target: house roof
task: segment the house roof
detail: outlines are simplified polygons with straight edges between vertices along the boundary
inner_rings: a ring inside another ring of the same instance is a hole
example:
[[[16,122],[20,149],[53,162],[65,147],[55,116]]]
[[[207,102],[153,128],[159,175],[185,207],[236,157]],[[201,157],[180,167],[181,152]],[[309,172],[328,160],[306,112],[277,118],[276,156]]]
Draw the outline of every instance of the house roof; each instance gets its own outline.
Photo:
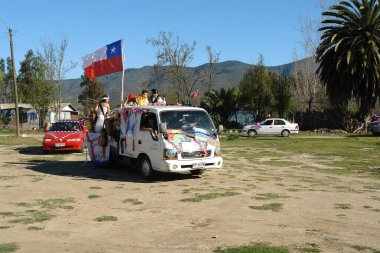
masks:
[[[61,111],[77,112],[79,111],[69,103],[61,103]]]
[[[0,110],[4,110],[15,109],[15,104],[13,103],[3,103],[5,104],[0,104]],[[20,108],[33,109],[33,106],[30,104],[23,103],[19,103],[18,106]]]

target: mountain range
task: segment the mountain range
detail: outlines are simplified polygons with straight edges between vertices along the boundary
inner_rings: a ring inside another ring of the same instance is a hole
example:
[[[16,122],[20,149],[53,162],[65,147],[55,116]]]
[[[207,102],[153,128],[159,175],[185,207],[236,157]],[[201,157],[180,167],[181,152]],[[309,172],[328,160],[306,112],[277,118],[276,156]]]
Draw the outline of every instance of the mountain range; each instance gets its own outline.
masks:
[[[169,86],[168,83],[162,82],[159,80],[155,74],[153,66],[145,66],[141,68],[133,68],[125,69],[124,74],[124,97],[131,93],[139,95],[142,89],[144,88],[150,91],[150,89],[155,88],[159,90],[162,95],[167,91]],[[245,72],[253,65],[237,61],[224,61],[215,65],[214,75],[215,88],[217,89],[229,87],[237,87]],[[105,93],[109,95],[111,104],[118,104],[121,98],[121,79],[122,73],[120,72],[96,78],[102,83]],[[82,88],[80,87],[81,79],[69,79],[63,80],[61,88],[61,100],[64,102],[68,102],[75,106],[78,106],[76,98],[81,92]],[[290,76],[294,70],[296,64],[301,64],[311,58],[307,58],[299,61],[277,66],[265,67],[272,72],[283,73],[287,76]],[[207,68],[208,64],[204,64],[197,67],[188,68],[192,71],[198,70],[202,73],[207,73]],[[199,89],[200,94],[202,94],[208,89],[207,85],[200,82],[195,85],[195,89]]]

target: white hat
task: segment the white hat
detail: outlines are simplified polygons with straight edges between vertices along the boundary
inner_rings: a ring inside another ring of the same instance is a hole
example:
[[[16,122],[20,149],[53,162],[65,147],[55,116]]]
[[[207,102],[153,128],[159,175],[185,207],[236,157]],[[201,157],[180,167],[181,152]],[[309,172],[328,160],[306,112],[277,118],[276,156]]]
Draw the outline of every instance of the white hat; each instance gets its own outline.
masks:
[[[109,96],[108,95],[104,95],[100,100],[100,101],[109,100]]]

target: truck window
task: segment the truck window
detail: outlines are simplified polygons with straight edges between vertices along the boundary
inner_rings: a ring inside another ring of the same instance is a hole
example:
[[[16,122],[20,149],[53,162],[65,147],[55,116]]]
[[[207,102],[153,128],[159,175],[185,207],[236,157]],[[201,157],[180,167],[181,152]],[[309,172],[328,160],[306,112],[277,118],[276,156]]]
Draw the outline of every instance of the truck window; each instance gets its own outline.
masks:
[[[175,110],[171,111],[164,111],[160,112],[160,116],[161,122],[167,124],[167,129],[172,130],[184,129],[194,127],[199,128],[203,128],[211,133],[215,133],[215,129],[213,124],[210,118],[207,113],[203,111],[194,110],[190,110],[182,111]]]
[[[155,114],[153,113],[143,113],[141,117],[140,130],[145,131],[156,131],[158,130],[157,119]]]

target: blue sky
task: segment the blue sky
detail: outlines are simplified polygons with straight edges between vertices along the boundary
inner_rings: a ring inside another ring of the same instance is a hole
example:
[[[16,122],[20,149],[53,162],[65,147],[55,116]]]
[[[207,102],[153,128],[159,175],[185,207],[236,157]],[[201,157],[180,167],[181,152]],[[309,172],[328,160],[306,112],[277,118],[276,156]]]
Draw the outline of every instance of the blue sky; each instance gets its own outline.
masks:
[[[316,20],[320,17],[319,0],[191,0],[142,0],[138,1],[122,0],[105,1],[95,0],[64,0],[60,1],[42,0],[14,0],[1,2],[0,17],[14,32],[14,36],[16,68],[19,69],[19,62],[23,60],[28,49],[36,50],[41,48],[41,39],[48,39],[54,41],[60,41],[62,37],[66,36],[69,42],[68,49],[66,56],[67,60],[77,62],[77,67],[68,73],[66,78],[79,78],[83,71],[81,67],[81,57],[94,51],[101,47],[120,39],[124,39],[125,63],[125,68],[138,68],[155,63],[155,51],[153,47],[145,42],[147,38],[157,37],[160,31],[170,31],[179,36],[182,42],[189,42],[196,41],[197,45],[191,66],[197,66],[207,62],[206,45],[211,45],[214,50],[221,50],[220,61],[235,60],[253,64],[257,62],[259,53],[264,56],[265,64],[269,66],[281,65],[292,61],[292,54],[295,48],[300,48],[301,37],[299,29],[302,18],[306,16]],[[0,22],[0,59],[10,56],[8,34],[4,24]]]

